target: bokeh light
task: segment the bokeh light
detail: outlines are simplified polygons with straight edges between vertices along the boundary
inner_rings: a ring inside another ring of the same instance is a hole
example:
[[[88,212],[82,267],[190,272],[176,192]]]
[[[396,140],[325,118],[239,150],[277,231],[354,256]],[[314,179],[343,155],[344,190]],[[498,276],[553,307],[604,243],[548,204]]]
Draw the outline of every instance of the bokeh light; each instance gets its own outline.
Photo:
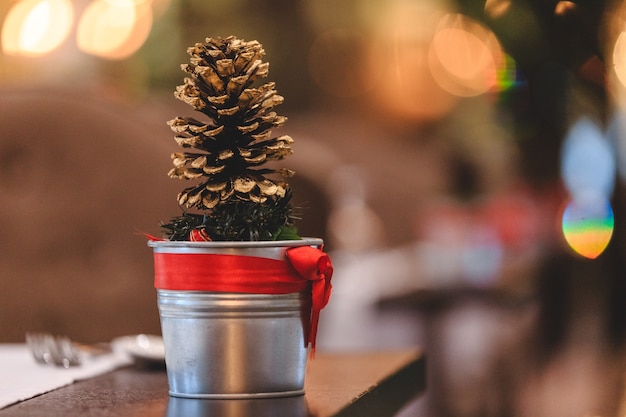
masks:
[[[486,13],[493,18],[497,18],[502,16],[508,12],[511,6],[511,0],[486,0],[484,7]]]
[[[624,109],[626,109],[626,2],[615,2],[610,10],[605,15],[603,22],[603,26],[602,36],[605,41],[602,55],[605,66],[605,76],[604,81],[611,101],[616,112],[621,114],[617,116],[617,122],[616,127],[619,127],[619,131],[612,132],[618,135],[614,139],[615,143],[625,141],[621,137],[624,132]],[[622,142],[618,144],[622,147]]]
[[[626,86],[626,31],[621,31],[616,40],[613,49],[613,55],[612,57],[614,65],[614,70],[617,77],[622,86]]]
[[[333,97],[358,97],[367,95],[370,105],[390,116],[426,123],[440,119],[451,112],[463,98],[507,90],[519,84],[519,75],[516,62],[505,54],[495,34],[483,24],[465,14],[458,13],[455,5],[444,0],[390,0],[383,8],[379,3],[357,0],[345,4],[306,2],[312,24],[320,30],[309,51],[308,61],[311,77],[323,92]],[[496,0],[484,6],[495,14],[505,13],[511,5],[508,0]]]
[[[438,84],[445,90],[454,95],[462,97],[469,97],[483,94],[497,87],[499,69],[506,66],[503,52],[497,39],[493,33],[477,22],[461,14],[447,14],[441,18],[432,41],[428,56],[428,60],[431,72]]]
[[[2,48],[5,54],[10,55],[36,56],[48,53],[60,46],[70,33],[72,26],[74,11],[70,0],[23,0],[11,8],[4,22],[2,30]]]
[[[81,17],[78,28],[77,39],[77,45],[81,51],[107,59],[122,59],[131,55],[139,49],[146,40],[151,30],[153,19],[151,5],[148,0],[96,0],[90,4]]]
[[[585,198],[589,195],[596,195],[607,198],[612,194],[615,182],[616,166],[613,149],[597,125],[587,118],[582,118],[572,128],[566,138],[562,149],[561,172],[562,178],[570,194],[574,199]]]
[[[394,116],[419,121],[429,121],[439,119],[451,111],[458,102],[458,98],[443,89],[434,79],[428,63],[428,52],[440,17],[449,13],[444,2],[403,2],[394,2],[385,15],[380,17],[376,31],[376,49],[378,54],[377,67],[373,70],[381,74],[380,82],[374,87],[376,106],[390,113]]]
[[[560,0],[555,6],[555,7],[554,11],[556,15],[564,15],[576,9],[577,7],[576,3],[575,3],[571,1],[564,0]]]
[[[595,259],[605,250],[611,239],[614,228],[614,215],[609,201],[605,199],[589,199],[585,200],[571,200],[563,212],[562,223],[562,228],[565,239],[572,249],[578,254],[590,259]]]
[[[614,189],[616,170],[615,156],[610,143],[598,126],[588,118],[582,118],[574,125],[565,139],[562,150],[561,161],[561,173],[562,179],[571,197],[570,201],[563,212],[562,221],[562,230],[566,241],[575,252],[587,258],[594,259],[602,253],[610,242],[614,226],[614,215],[609,201]]]

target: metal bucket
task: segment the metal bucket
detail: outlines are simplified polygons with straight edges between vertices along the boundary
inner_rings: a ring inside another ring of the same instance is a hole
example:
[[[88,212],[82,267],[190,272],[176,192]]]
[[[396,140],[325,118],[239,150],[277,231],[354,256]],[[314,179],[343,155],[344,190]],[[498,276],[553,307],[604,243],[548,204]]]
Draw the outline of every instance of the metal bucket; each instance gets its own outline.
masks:
[[[309,291],[285,294],[258,294],[156,289],[164,343],[166,364],[170,395],[177,397],[220,399],[282,397],[303,394],[308,349],[305,342],[306,338],[305,332],[310,315],[311,301]],[[149,242],[155,252],[168,253],[211,253],[244,255],[284,260],[286,248],[306,245],[321,246],[321,239],[307,239],[299,241],[269,242]]]

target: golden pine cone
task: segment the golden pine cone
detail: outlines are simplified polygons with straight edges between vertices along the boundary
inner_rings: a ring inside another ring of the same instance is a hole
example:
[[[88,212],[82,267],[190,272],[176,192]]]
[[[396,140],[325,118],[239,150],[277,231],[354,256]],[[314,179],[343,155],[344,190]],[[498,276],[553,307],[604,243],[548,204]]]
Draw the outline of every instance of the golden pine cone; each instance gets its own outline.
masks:
[[[184,149],[194,148],[198,152],[179,152],[172,154],[174,168],[169,171],[169,177],[190,180],[202,179],[199,185],[184,189],[178,196],[179,205],[202,210],[212,209],[221,202],[236,199],[262,203],[268,199],[284,197],[288,186],[285,182],[268,179],[265,175],[272,174],[289,177],[294,172],[286,169],[277,170],[258,167],[270,161],[281,160],[292,153],[291,144],[294,140],[287,135],[272,137],[271,128],[283,126],[287,118],[276,114],[272,109],[283,102],[283,97],[278,95],[273,81],[256,88],[251,87],[254,82],[268,76],[269,64],[261,61],[266,52],[258,41],[247,42],[234,37],[213,39],[208,37],[205,43],[198,43],[188,49],[191,63],[180,66],[188,75],[174,93],[175,97],[193,107],[208,118],[207,122],[188,117],[177,117],[167,122],[171,129],[176,133],[175,140]]]

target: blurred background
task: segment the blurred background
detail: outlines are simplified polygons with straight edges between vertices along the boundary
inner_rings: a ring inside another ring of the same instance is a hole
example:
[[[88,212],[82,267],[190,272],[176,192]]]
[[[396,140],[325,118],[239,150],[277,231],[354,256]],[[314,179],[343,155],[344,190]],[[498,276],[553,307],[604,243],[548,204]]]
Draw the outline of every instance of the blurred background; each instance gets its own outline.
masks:
[[[402,411],[402,416],[618,416],[626,413],[622,404],[626,326],[626,274],[624,176],[626,172],[626,142],[623,111],[626,76],[626,6],[621,1],[491,0],[230,0],[2,0],[0,12],[0,342],[21,342],[25,331],[42,329],[62,333],[86,342],[107,340],[128,333],[160,333],[152,276],[152,257],[143,233],[160,235],[159,223],[179,214],[175,196],[185,186],[166,177],[176,145],[166,120],[193,115],[193,109],[175,99],[172,92],[184,77],[179,65],[188,61],[186,48],[209,37],[234,35],[263,43],[272,79],[286,101],[276,110],[290,119],[278,132],[295,138],[294,155],[281,164],[296,171],[293,198],[303,217],[298,225],[302,235],[324,237],[335,267],[333,298],[322,314],[318,349],[330,351],[423,347],[428,353],[428,393]]]

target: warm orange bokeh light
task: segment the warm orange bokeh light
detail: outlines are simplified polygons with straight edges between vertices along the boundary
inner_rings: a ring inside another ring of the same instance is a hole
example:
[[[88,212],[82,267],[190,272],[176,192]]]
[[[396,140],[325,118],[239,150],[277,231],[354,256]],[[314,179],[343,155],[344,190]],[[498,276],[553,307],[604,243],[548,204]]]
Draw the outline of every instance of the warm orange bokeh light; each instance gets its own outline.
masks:
[[[379,21],[377,50],[378,56],[376,72],[381,74],[380,81],[375,87],[377,106],[388,111],[395,116],[420,121],[429,121],[441,118],[453,108],[458,99],[441,88],[434,80],[428,64],[428,50],[435,32],[435,27],[438,17],[446,13],[444,2],[426,2],[417,3],[413,2],[396,2],[394,10],[389,10],[389,14]]]
[[[497,18],[501,17],[507,13],[511,7],[511,0],[486,0],[484,7],[485,11],[489,16],[493,18]]]
[[[442,18],[433,39],[429,53],[428,60],[432,75],[443,89],[454,95],[462,97],[469,97],[483,94],[497,87],[497,72],[504,63],[504,55],[498,41],[491,31],[467,17],[459,14],[449,14]]]
[[[87,53],[107,59],[123,59],[134,53],[143,45],[151,30],[153,19],[151,5],[148,0],[95,0],[85,11],[79,23],[77,37],[78,48]]]
[[[66,39],[70,32],[74,13],[71,2],[67,0],[23,0],[12,7],[5,20],[2,31],[2,48],[5,54],[33,56],[46,54],[57,48]]]
[[[577,6],[574,2],[565,0],[562,0],[557,3],[555,7],[554,11],[556,15],[564,15],[577,8]]]
[[[613,50],[613,59],[615,75],[617,76],[617,78],[622,86],[626,86],[626,31],[622,31],[618,36],[615,42]]]

